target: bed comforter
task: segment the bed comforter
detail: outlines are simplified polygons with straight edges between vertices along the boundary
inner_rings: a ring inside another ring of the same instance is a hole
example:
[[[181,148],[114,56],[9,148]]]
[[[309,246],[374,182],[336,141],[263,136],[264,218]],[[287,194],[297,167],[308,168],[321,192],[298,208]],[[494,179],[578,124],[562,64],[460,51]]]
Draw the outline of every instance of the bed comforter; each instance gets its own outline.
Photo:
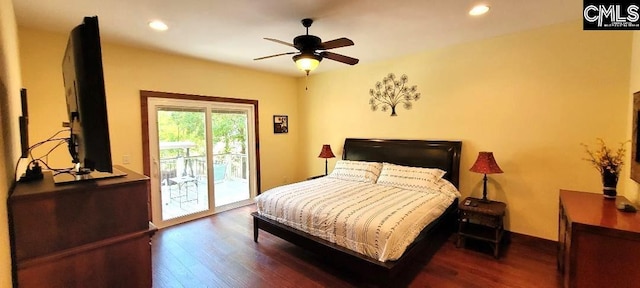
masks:
[[[423,229],[442,214],[461,193],[449,182],[442,179],[435,184],[432,190],[427,192],[410,190],[385,185],[342,180],[329,177],[315,179],[274,188],[256,197],[257,208],[260,215],[383,262],[397,260]]]

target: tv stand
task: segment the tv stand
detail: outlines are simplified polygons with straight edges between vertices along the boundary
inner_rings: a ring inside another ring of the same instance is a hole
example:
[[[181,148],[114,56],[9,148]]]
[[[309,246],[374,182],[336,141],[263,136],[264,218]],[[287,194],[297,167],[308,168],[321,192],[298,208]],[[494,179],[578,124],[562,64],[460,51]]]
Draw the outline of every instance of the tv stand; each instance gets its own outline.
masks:
[[[157,228],[149,221],[148,204],[149,177],[119,167],[127,176],[72,183],[65,185],[55,185],[50,171],[45,171],[43,180],[17,184],[8,201],[14,284],[18,287],[152,287],[150,238]]]
[[[109,178],[126,176],[128,174],[124,171],[114,168],[112,173],[107,172],[93,171],[82,169],[79,171],[71,171],[66,173],[62,173],[53,175],[53,180],[56,185],[65,184],[69,184],[78,182],[82,181],[104,179]]]

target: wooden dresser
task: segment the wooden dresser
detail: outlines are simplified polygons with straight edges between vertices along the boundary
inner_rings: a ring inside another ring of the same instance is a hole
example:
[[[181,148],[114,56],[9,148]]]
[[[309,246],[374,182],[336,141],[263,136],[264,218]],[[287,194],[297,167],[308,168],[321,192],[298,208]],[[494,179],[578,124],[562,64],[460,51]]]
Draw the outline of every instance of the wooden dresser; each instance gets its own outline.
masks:
[[[619,195],[616,200],[606,200],[601,193],[594,193],[560,190],[558,269],[564,276],[564,287],[638,287],[640,283],[640,274],[637,267],[640,262],[640,213],[625,213],[616,209],[616,202],[629,200]]]
[[[54,185],[51,173],[45,172],[43,180],[25,183],[18,183],[8,200],[13,267],[14,286],[25,287],[151,287],[151,255],[150,238],[155,230],[148,217],[148,197],[149,181],[147,177],[119,167],[128,176],[60,185]]]

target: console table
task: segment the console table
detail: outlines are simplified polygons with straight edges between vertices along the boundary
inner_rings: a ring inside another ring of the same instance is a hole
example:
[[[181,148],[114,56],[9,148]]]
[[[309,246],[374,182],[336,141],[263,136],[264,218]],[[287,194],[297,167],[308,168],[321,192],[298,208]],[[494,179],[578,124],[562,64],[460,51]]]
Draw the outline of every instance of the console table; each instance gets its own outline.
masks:
[[[14,285],[18,287],[151,287],[151,255],[150,238],[156,229],[148,220],[148,200],[149,178],[118,166],[121,171],[127,172],[127,176],[74,183],[62,185],[54,185],[51,172],[45,172],[43,180],[17,184],[8,200],[12,254]]]
[[[619,196],[614,200],[605,199],[601,193],[591,193],[574,191],[560,190],[558,255],[557,262],[558,269],[564,276],[564,287],[636,287],[640,281],[637,264],[640,257],[640,213],[628,213],[617,210],[615,202],[628,201],[625,197]]]

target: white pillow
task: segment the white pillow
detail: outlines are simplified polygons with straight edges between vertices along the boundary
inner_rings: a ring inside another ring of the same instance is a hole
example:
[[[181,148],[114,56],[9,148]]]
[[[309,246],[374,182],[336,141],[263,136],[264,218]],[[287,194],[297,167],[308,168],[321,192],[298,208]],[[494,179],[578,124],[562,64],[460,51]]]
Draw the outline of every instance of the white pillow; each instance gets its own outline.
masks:
[[[354,161],[346,160],[338,160],[332,172],[327,176],[329,177],[344,180],[362,182],[371,183],[375,183],[380,173],[382,166],[382,164],[378,162]]]
[[[426,168],[403,166],[387,163],[383,163],[382,169],[376,183],[378,184],[397,187],[410,190],[423,191],[430,191],[433,186],[447,173],[442,170],[434,168]]]

